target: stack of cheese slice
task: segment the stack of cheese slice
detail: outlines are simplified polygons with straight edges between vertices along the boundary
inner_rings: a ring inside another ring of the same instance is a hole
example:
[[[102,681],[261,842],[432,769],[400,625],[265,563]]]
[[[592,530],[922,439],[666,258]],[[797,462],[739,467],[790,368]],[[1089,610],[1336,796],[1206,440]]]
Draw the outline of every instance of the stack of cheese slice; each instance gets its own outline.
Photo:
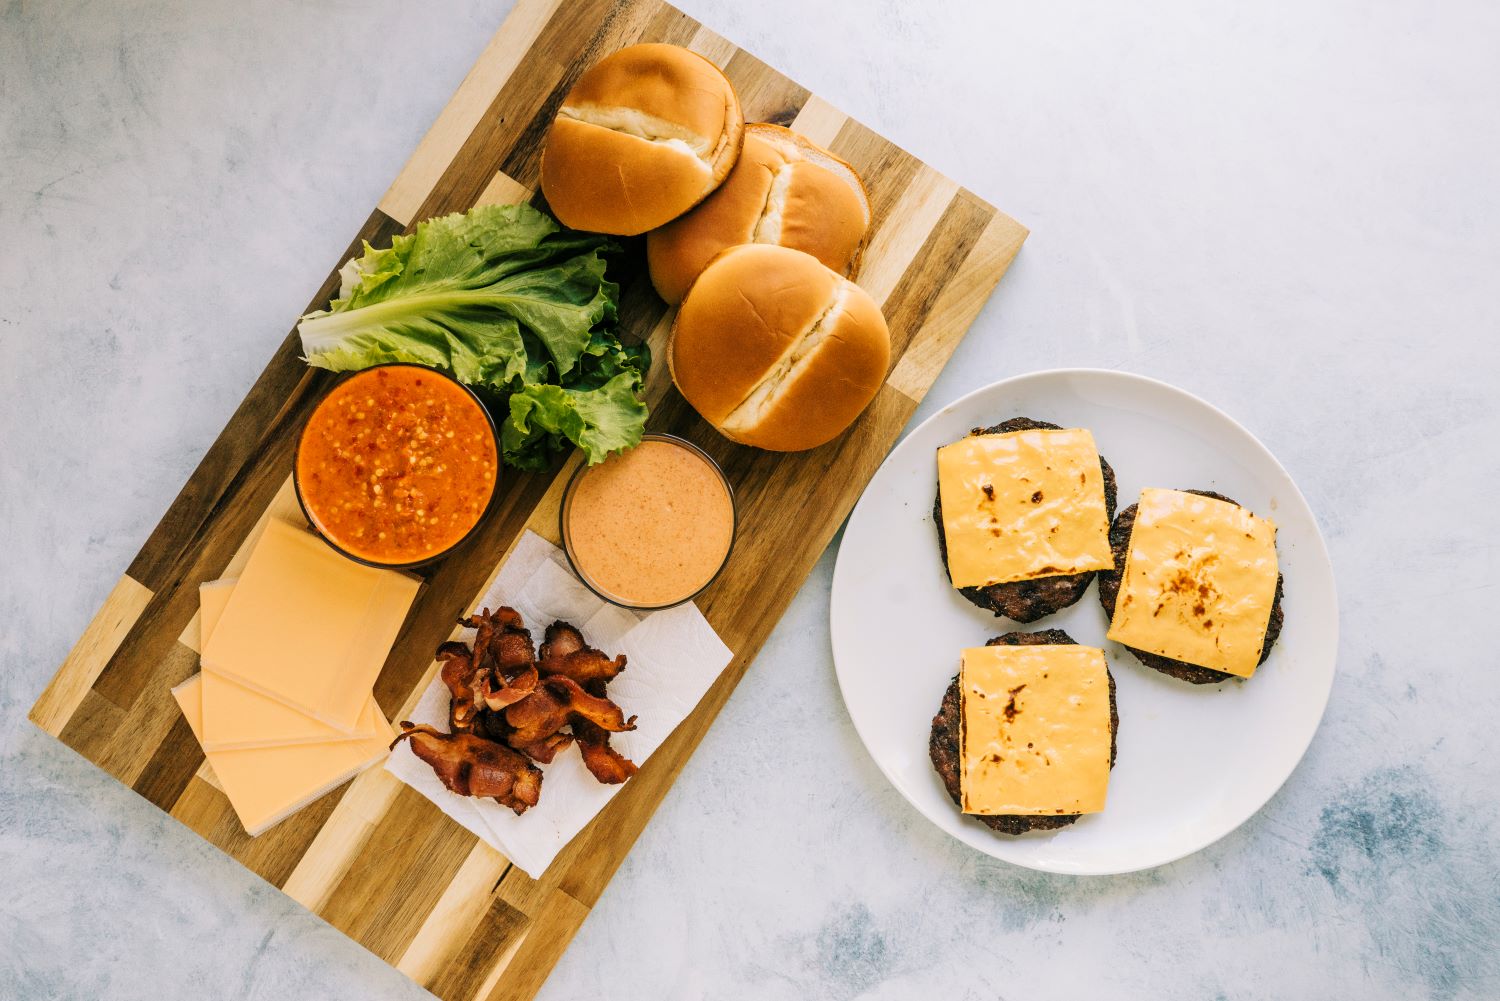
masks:
[[[200,586],[201,671],[172,691],[224,791],[249,835],[256,835],[383,758],[394,735],[371,690],[420,583],[404,574],[361,566],[340,556],[307,531],[273,518],[253,547],[241,576]]]

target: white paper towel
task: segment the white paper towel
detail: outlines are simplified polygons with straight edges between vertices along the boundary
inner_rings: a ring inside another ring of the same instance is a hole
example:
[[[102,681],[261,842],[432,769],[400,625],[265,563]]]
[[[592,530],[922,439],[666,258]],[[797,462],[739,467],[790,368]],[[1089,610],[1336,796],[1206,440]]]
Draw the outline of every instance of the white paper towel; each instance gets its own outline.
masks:
[[[560,619],[579,627],[588,643],[611,656],[624,653],[628,667],[609,683],[608,695],[628,716],[636,715],[636,730],[612,735],[611,746],[641,766],[695,706],[733,656],[692,602],[661,611],[638,613],[610,605],[593,594],[571,573],[562,550],[527,530],[479,605],[493,609],[506,604],[518,610],[538,644],[547,625]],[[539,804],[520,816],[490,799],[463,798],[447,790],[404,741],[388,759],[386,768],[536,879],[562,849],[622,787],[599,783],[586,768],[576,747],[568,747],[549,765],[541,765],[544,775]],[[447,731],[449,692],[440,679],[434,679],[409,718]]]

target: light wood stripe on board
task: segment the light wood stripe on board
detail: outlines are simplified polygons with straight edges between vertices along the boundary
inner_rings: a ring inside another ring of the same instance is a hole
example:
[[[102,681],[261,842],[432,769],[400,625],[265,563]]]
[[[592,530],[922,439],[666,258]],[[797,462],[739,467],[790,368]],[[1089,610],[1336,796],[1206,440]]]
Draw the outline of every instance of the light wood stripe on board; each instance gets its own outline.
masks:
[[[479,923],[492,903],[496,885],[509,867],[509,862],[503,855],[482,842],[476,842],[468,857],[396,963],[396,967],[417,983],[426,984],[436,978],[453,957],[453,952]]]
[[[416,213],[506,81],[515,72],[531,45],[546,26],[563,0],[518,0],[510,14],[485,49],[377,206],[382,211],[403,225],[411,225]]]
[[[857,282],[879,303],[883,305],[958,191],[958,184],[923,164],[901,196],[883,224],[872,233],[864,255],[866,263],[861,269]]]
[[[1016,255],[1028,231],[1008,217],[997,213],[986,227],[953,281],[944,286],[933,308],[894,368],[888,383],[915,401],[920,400],[934,381],[962,337],[989,297],[999,279]]]
[[[849,120],[847,116],[822,99],[814,95],[805,103],[790,127],[814,142],[825,147],[831,146],[838,136],[841,130]]]
[[[122,575],[29,713],[30,720],[47,733],[57,736],[76,712],[102,670],[153,597],[153,593],[128,575]]]

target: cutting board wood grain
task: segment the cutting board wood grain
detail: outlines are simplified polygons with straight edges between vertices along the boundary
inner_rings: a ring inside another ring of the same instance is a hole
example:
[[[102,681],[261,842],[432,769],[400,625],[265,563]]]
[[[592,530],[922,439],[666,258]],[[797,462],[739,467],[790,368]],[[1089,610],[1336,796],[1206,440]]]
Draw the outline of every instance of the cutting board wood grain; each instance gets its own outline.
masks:
[[[788,124],[855,165],[869,186],[875,219],[860,281],[884,308],[893,337],[892,368],[876,399],[848,434],[817,450],[783,456],[735,446],[716,436],[674,392],[661,360],[670,317],[640,270],[638,244],[625,257],[638,263],[623,281],[621,317],[628,335],[649,341],[658,360],[647,383],[651,428],[681,435],[704,447],[723,465],[736,490],[742,529],[727,570],[697,603],[736,656],[697,709],[539,880],[531,879],[381,769],[372,769],[254,840],[245,836],[168,691],[196,670],[197,584],[236,572],[260,526],[270,517],[299,518],[288,480],[296,434],[332,378],[301,363],[295,334],[289,334],[30,712],[33,721],[386,961],[444,999],[530,998],[537,991],[1016,253],[1027,230],[974,195],[680,12],[657,0],[520,0],[336,266],[368,241],[380,246],[421,219],[486,203],[536,200],[541,145],[550,117],[577,75],[599,58],[627,44],[657,40],[688,46],[722,67],[740,93],[747,119]],[[483,590],[526,526],[555,541],[559,497],[576,455],[539,474],[506,473],[500,502],[472,542],[430,572],[375,687],[382,711],[400,720],[436,670],[431,654]],[[338,283],[332,270],[308,308],[323,308]]]

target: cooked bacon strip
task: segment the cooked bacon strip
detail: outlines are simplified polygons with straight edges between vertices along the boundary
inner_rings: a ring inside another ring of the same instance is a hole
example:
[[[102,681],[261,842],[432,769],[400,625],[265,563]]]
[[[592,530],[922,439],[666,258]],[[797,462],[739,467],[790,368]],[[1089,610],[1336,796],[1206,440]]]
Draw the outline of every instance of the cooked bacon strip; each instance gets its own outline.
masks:
[[[607,682],[619,674],[626,666],[626,658],[623,654],[611,660],[602,652],[587,645],[576,628],[564,622],[556,621],[547,627],[540,653],[540,669],[543,676],[565,676],[586,687],[591,682]]]
[[[636,717],[632,715],[627,720],[621,708],[606,697],[592,695],[570,678],[563,676],[553,676],[542,682],[549,690],[568,699],[572,713],[595,724],[606,731],[619,732],[634,730]]]
[[[506,605],[492,612],[486,607],[478,615],[459,620],[461,625],[476,629],[473,647],[476,668],[483,670],[496,670],[507,677],[516,674],[535,662],[536,657],[530,636],[519,613]]]
[[[493,710],[502,709],[523,699],[533,691],[539,678],[534,647],[521,616],[512,608],[503,606],[492,613],[486,607],[479,615],[460,621],[476,630],[472,656],[477,676],[473,684],[475,700]]]
[[[409,740],[416,755],[431,766],[445,786],[459,795],[490,796],[520,814],[538,801],[542,774],[532,762],[551,763],[569,744],[577,743],[585,765],[600,783],[619,784],[636,774],[637,766],[610,746],[610,734],[634,729],[635,716],[626,718],[623,710],[606,696],[606,684],[626,667],[626,656],[610,657],[588,645],[577,628],[558,620],[548,626],[540,651],[535,649],[520,613],[504,605],[492,612],[488,608],[459,622],[476,630],[472,647],[456,642],[444,643],[437,652],[442,680],[450,691],[450,734],[405,722],[399,740]]]
[[[489,710],[501,710],[523,700],[532,694],[539,680],[537,668],[533,665],[522,674],[498,687],[495,687],[492,674],[486,674],[479,685],[477,696]]]
[[[504,743],[514,729],[504,720],[504,711],[494,711],[482,707],[475,718],[474,732],[478,735],[493,741]]]
[[[481,615],[460,620],[460,624],[470,628],[481,629],[481,623],[488,622],[492,628],[499,629],[525,630],[524,622],[520,614],[514,609],[508,606],[501,606],[492,614],[487,607],[483,609]]]
[[[492,634],[489,645],[485,649],[490,659],[490,666],[506,676],[512,676],[534,666],[536,662],[536,653],[529,633],[525,629],[507,630]]]
[[[585,719],[576,716],[572,723],[572,729],[585,765],[598,781],[604,784],[621,784],[634,775],[638,769],[634,762],[622,755],[610,746],[610,733]]]
[[[567,700],[556,695],[545,683],[527,698],[507,708],[504,713],[505,721],[513,729],[506,741],[513,749],[535,745],[554,734],[568,723],[570,708]]]
[[[573,743],[574,737],[567,733],[560,731],[538,741],[516,748],[523,754],[535,761],[545,764],[550,764],[558,753]]]
[[[552,735],[576,717],[592,722],[604,730],[617,732],[635,729],[633,716],[627,720],[619,706],[606,698],[590,695],[571,679],[563,676],[545,678],[532,696],[508,708],[505,714],[506,722],[516,729],[507,740],[511,747],[524,748]]]
[[[545,629],[544,640],[540,652],[540,658],[544,664],[556,658],[562,658],[573,652],[586,648],[587,644],[578,629],[570,624],[557,619]]]
[[[445,642],[438,649],[436,657],[441,663],[440,676],[450,691],[450,730],[455,733],[473,730],[475,716],[479,710],[474,689],[475,673],[471,652],[462,642]]]
[[[572,727],[584,764],[599,782],[606,784],[620,784],[636,774],[638,769],[634,762],[610,746],[610,733],[584,718],[574,717]],[[603,697],[606,693],[606,681],[596,680],[584,685],[585,690],[591,695]]]
[[[392,748],[403,740],[408,740],[415,755],[431,766],[446,788],[458,795],[493,798],[519,815],[538,802],[543,776],[541,770],[516,751],[470,733],[445,734],[432,727],[402,721],[403,732],[392,741]]]
[[[476,672],[488,671],[493,667],[488,661],[487,652],[491,646],[493,634],[499,629],[504,627],[498,622],[507,609],[503,607],[493,615],[486,606],[478,615],[460,619],[459,625],[477,630],[472,646],[472,662]]]
[[[622,784],[637,773],[638,767],[630,760],[611,747],[608,742],[597,744],[579,741],[578,745],[585,765],[594,777],[602,784]]]

